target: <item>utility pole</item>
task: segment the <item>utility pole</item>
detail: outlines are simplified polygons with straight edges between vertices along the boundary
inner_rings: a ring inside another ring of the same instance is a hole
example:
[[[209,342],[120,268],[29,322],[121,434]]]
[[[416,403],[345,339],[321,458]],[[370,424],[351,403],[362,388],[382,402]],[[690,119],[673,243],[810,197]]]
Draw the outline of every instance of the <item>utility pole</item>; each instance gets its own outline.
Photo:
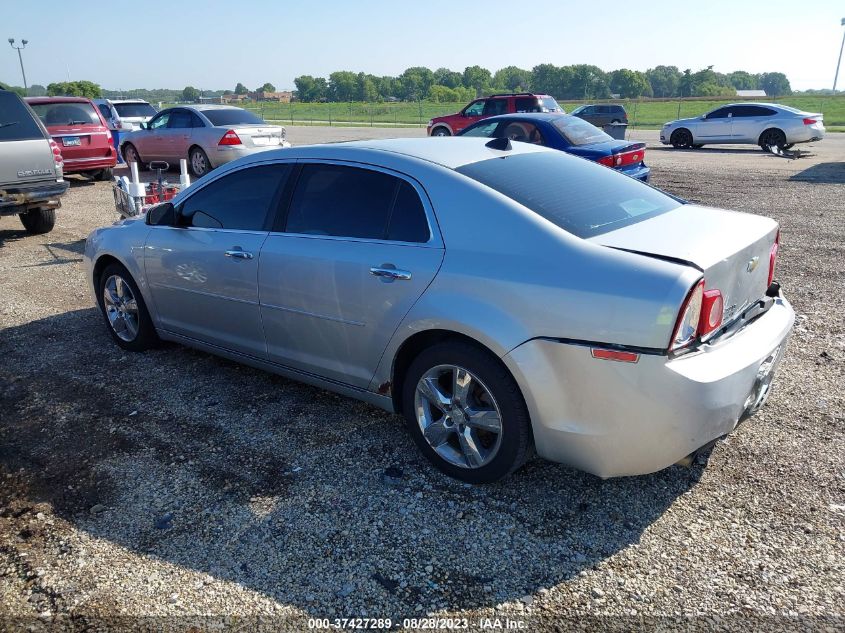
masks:
[[[843,37],[838,60],[837,65],[835,79],[834,77],[833,89],[834,95],[836,91],[836,86],[841,62],[843,50],[845,47],[845,31],[843,31]],[[841,26],[845,26],[845,18],[841,18]]]
[[[23,78],[25,93],[28,93],[28,89],[26,77],[23,64],[21,50],[27,46],[28,40],[24,39],[21,40],[21,46],[15,46],[15,38],[9,38],[8,41],[13,49],[16,49],[18,53],[21,70]]]

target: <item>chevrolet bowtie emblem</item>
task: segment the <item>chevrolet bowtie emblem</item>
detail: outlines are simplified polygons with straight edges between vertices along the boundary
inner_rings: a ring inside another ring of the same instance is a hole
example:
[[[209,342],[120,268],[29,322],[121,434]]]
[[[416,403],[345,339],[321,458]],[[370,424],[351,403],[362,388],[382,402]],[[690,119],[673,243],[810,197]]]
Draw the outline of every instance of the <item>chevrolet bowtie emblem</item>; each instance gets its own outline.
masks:
[[[759,261],[759,257],[754,256],[751,260],[749,260],[746,266],[746,272],[751,273],[758,267]]]

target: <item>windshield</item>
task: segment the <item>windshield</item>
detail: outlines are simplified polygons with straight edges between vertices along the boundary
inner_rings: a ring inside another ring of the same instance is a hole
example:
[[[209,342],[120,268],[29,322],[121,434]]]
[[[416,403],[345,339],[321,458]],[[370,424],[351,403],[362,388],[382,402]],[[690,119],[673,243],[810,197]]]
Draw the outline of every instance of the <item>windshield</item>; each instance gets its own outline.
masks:
[[[572,110],[570,114],[574,115],[582,111],[588,107],[585,105],[581,105]]]
[[[45,138],[41,129],[26,106],[14,92],[0,90],[0,142],[39,139]]]
[[[542,107],[542,111],[547,112],[563,112],[563,109],[559,105],[554,98],[550,97],[545,97],[541,99]]]
[[[501,193],[576,236],[586,238],[604,233],[660,215],[679,207],[681,203],[669,196],[634,179],[592,162],[556,151],[545,151],[484,160],[459,167],[456,171]]]
[[[250,112],[239,108],[228,108],[226,109],[217,109],[201,110],[202,114],[209,119],[214,126],[248,125],[265,124],[264,120]]]
[[[118,114],[121,118],[136,117],[151,117],[156,114],[156,110],[149,103],[114,103],[113,105]]]
[[[79,125],[103,125],[92,103],[78,102],[53,102],[51,103],[43,103],[29,104],[46,126]]]
[[[569,143],[576,146],[588,145],[613,140],[613,138],[595,126],[582,119],[573,116],[557,119],[553,123]]]

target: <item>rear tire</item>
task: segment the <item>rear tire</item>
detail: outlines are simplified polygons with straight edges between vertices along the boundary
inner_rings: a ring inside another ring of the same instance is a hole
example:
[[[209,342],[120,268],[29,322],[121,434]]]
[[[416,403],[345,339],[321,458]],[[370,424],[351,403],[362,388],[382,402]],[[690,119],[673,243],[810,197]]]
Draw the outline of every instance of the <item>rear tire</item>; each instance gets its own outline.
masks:
[[[419,448],[434,466],[449,476],[474,484],[490,483],[506,477],[524,464],[533,453],[533,444],[529,414],[519,386],[501,361],[488,351],[463,341],[446,341],[424,350],[410,365],[402,386],[403,412],[409,429]],[[463,391],[455,387],[459,375],[464,386]],[[429,397],[425,393],[436,393],[438,405]],[[436,392],[429,389],[431,384],[436,387]]]
[[[191,173],[196,177],[199,178],[210,172],[212,167],[206,153],[200,148],[194,145],[189,152],[188,161]]]
[[[763,131],[759,139],[759,146],[765,151],[769,151],[769,148],[776,147],[780,150],[786,149],[787,142],[785,134],[779,129],[774,128]]]
[[[125,267],[115,262],[106,266],[97,280],[97,301],[109,332],[114,340],[120,347],[129,351],[139,352],[155,347],[160,341],[142,296],[134,280]],[[110,294],[106,300],[106,292]]]
[[[27,212],[19,215],[20,219],[27,232],[31,234],[44,234],[49,232],[54,228],[55,222],[55,209],[32,209]]]
[[[432,130],[431,136],[443,137],[447,136],[451,136],[450,132],[446,127],[440,126]]]
[[[670,137],[670,142],[675,149],[685,149],[693,146],[693,137],[690,131],[685,128],[680,128],[672,133]]]

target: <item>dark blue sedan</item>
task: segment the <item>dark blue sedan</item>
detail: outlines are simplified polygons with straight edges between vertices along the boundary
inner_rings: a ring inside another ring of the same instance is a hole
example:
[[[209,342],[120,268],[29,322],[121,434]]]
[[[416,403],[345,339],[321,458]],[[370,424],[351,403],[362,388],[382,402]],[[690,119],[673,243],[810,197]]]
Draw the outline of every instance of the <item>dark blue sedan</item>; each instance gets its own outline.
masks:
[[[503,115],[487,118],[464,129],[458,136],[498,138],[507,138],[513,141],[534,143],[583,157],[614,169],[647,183],[651,169],[644,163],[645,143],[616,140],[595,126],[577,117],[559,113],[527,113]]]

